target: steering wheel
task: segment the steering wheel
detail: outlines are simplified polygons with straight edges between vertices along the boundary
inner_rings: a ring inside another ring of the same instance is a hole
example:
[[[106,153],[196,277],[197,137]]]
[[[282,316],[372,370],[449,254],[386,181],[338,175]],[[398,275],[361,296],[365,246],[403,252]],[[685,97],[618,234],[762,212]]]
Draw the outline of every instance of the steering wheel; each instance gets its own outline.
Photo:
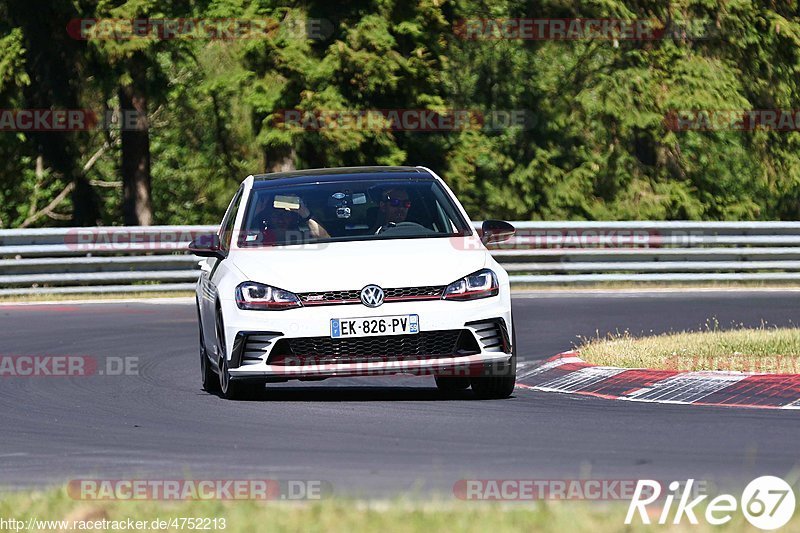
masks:
[[[383,226],[378,234],[405,235],[409,235],[432,234],[436,232],[420,224],[413,222],[406,221],[394,224],[390,222],[388,226]]]

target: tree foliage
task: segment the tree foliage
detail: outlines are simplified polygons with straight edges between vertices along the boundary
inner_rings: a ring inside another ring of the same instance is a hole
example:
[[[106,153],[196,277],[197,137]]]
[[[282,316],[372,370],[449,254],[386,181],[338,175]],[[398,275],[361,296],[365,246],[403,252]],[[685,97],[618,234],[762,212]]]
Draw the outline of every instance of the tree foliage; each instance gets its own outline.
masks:
[[[685,0],[596,0],[582,3],[512,0],[361,0],[353,3],[216,0],[157,2],[150,0],[55,0],[44,10],[13,0],[0,0],[0,109],[83,108],[111,118],[120,110],[120,91],[132,86],[146,97],[153,223],[216,223],[236,186],[247,174],[291,168],[385,164],[428,165],[445,178],[475,218],[540,219],[646,219],[743,220],[797,219],[800,214],[800,131],[715,129],[708,131],[673,131],[665,120],[674,110],[743,112],[749,110],[800,110],[800,23],[797,1],[776,2]],[[124,221],[123,138],[117,126],[79,132],[0,132],[0,227],[64,224],[120,224]],[[525,126],[431,132],[394,130],[388,127],[303,129],[284,127],[280,120],[286,110],[355,112],[387,109],[436,111],[467,110],[487,116],[496,111],[525,110]],[[646,40],[558,40],[466,39],[456,30],[463,20],[525,18],[651,20],[672,28],[703,28],[701,33],[669,31],[661,38]],[[275,30],[259,39],[72,39],[65,30],[71,18],[271,19]]]

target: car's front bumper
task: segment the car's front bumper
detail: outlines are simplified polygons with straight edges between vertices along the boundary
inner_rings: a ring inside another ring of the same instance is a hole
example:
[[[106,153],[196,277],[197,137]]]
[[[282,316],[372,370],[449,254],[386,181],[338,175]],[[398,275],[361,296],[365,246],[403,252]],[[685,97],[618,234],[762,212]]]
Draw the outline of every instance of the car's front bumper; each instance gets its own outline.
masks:
[[[512,354],[502,353],[482,353],[473,355],[424,359],[400,358],[364,362],[344,363],[326,362],[298,365],[272,365],[264,363],[244,366],[230,370],[231,378],[272,378],[276,380],[291,379],[308,379],[334,377],[377,376],[401,374],[447,376],[454,377],[471,377],[491,375],[499,375],[503,370],[491,371],[494,366],[501,368],[509,362]]]
[[[500,296],[465,302],[436,300],[386,303],[379,308],[368,308],[360,304],[308,307],[282,311],[246,311],[238,309],[233,301],[223,303],[226,343],[229,348],[230,373],[232,378],[310,379],[340,376],[384,375],[404,373],[420,375],[429,374],[444,376],[473,376],[507,372],[511,353],[512,324],[509,299]],[[462,330],[474,335],[476,348],[467,354],[460,353],[384,356],[360,358],[356,361],[341,361],[324,357],[296,360],[287,364],[271,364],[270,355],[279,339],[321,338],[330,336],[330,321],[334,318],[360,318],[406,314],[418,314],[421,332]],[[502,326],[502,343],[482,337],[485,324],[494,321]],[[263,341],[252,346],[245,346],[248,338]]]

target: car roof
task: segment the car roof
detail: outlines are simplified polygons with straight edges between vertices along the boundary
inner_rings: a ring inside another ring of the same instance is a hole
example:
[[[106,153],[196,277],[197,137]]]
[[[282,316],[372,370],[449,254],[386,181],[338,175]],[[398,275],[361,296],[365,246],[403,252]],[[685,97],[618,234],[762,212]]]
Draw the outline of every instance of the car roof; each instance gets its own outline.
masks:
[[[415,180],[433,180],[433,176],[425,168],[405,166],[366,166],[362,167],[349,167],[314,169],[301,170],[254,175],[253,188],[266,188],[278,185],[292,185],[322,183],[329,183],[345,181],[363,181],[390,180],[394,181]]]

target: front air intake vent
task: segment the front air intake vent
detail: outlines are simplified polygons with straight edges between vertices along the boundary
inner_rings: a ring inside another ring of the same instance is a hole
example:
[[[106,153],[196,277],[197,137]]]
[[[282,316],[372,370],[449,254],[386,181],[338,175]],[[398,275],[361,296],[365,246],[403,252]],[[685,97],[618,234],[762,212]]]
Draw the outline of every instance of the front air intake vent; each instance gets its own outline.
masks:
[[[276,341],[284,335],[278,332],[260,332],[246,331],[237,333],[234,343],[232,353],[232,358],[230,364],[230,368],[237,368],[241,366],[260,364],[266,362],[268,354],[273,348]]]
[[[242,366],[249,364],[257,364],[266,361],[266,358],[274,343],[275,340],[281,336],[277,335],[261,334],[263,335],[248,335],[246,341],[242,355]]]
[[[472,322],[465,324],[472,329],[481,345],[483,351],[490,352],[501,352],[508,353],[510,350],[510,344],[507,330],[503,318],[497,318],[484,321]]]

